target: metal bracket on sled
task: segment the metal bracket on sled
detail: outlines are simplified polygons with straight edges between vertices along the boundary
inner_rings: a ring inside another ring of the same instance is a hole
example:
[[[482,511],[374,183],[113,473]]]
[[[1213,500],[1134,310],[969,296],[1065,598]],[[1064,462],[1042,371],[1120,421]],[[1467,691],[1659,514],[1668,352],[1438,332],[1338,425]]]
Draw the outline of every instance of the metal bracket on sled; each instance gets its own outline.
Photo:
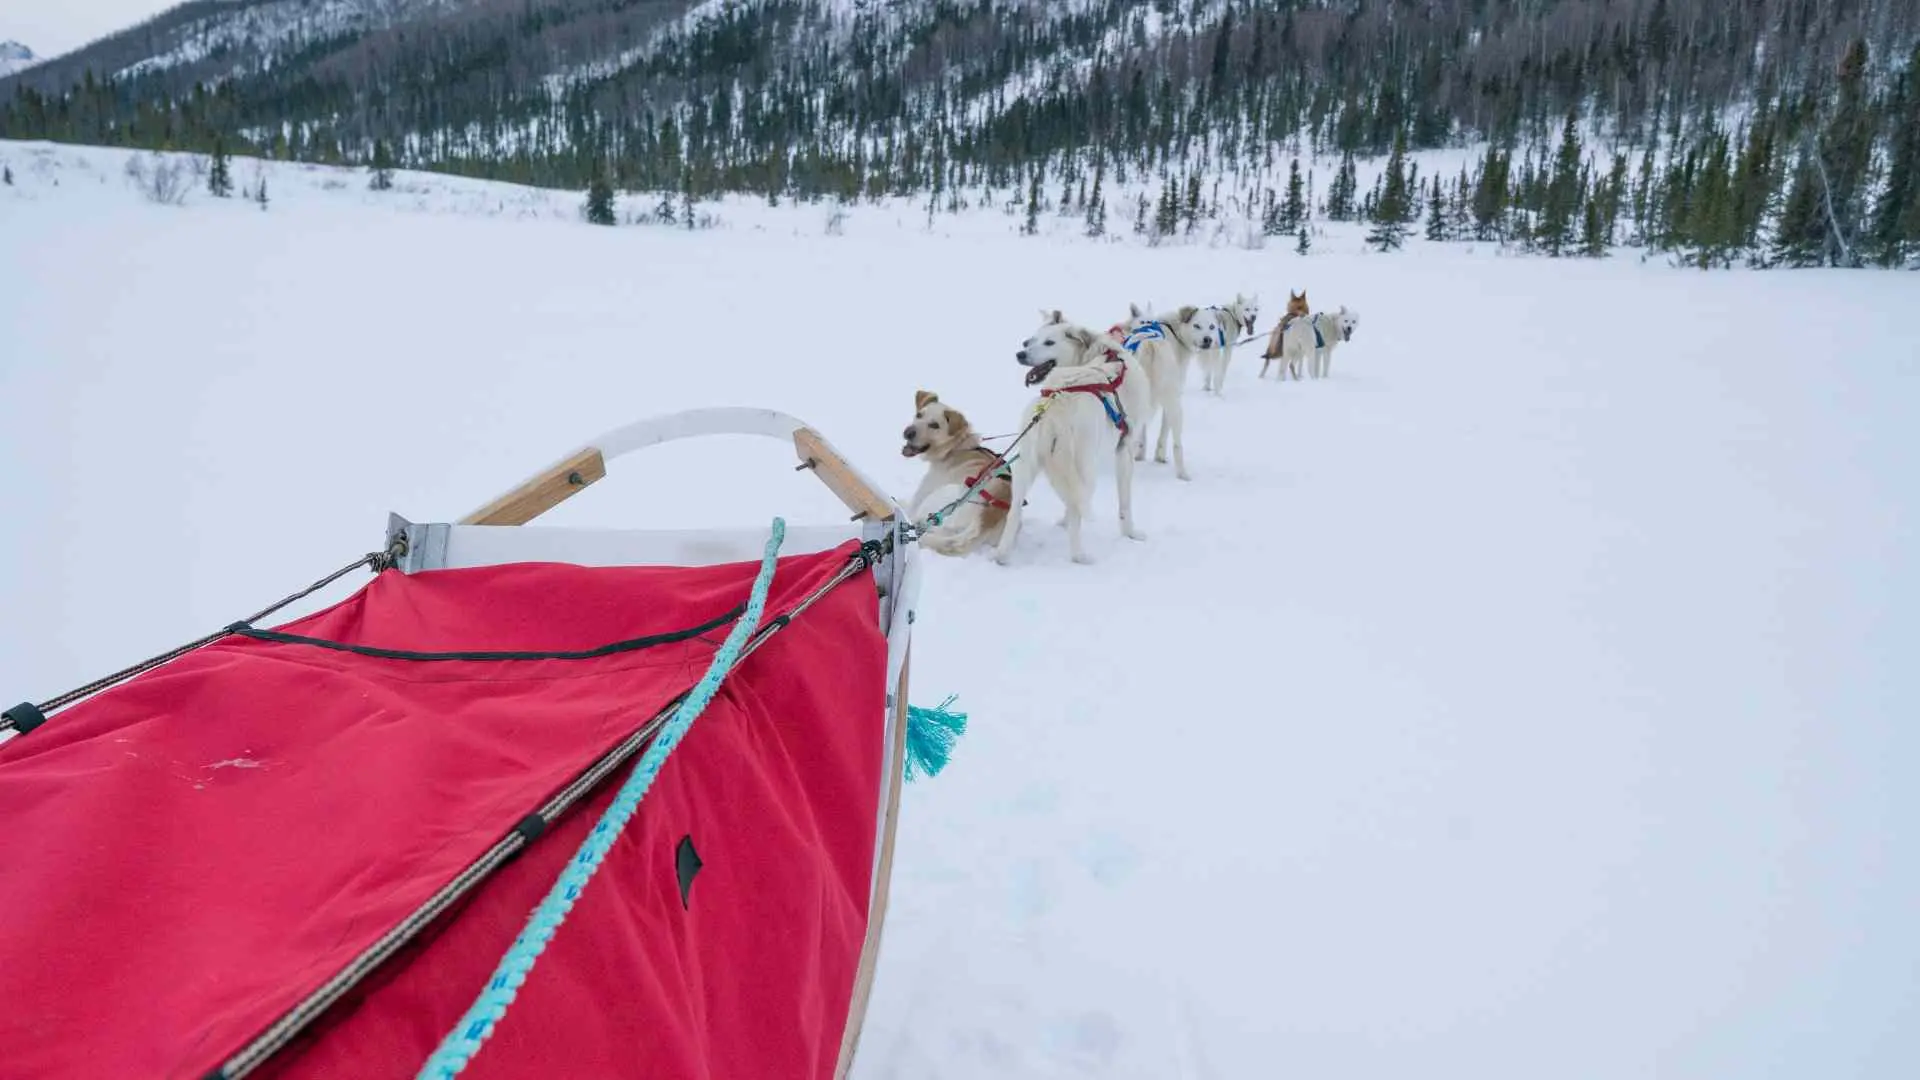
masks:
[[[400,541],[404,552],[395,559],[394,567],[403,573],[408,574],[445,565],[451,525],[445,524],[416,524],[397,514],[390,513],[386,533],[386,548],[393,551],[396,541]]]

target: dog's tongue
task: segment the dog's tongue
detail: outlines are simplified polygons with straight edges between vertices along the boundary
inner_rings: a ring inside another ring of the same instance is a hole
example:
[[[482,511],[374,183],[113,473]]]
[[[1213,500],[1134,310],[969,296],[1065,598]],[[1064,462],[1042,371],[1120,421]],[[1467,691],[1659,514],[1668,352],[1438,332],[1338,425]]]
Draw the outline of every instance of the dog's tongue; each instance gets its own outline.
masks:
[[[1030,369],[1025,379],[1025,385],[1030,386],[1036,385],[1045,379],[1055,365],[1055,361],[1048,361]]]

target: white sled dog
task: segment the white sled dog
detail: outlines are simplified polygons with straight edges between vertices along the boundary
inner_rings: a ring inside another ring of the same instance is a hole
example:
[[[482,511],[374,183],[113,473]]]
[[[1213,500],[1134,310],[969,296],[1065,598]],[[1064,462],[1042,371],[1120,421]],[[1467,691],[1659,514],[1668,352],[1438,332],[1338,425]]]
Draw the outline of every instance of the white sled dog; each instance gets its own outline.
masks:
[[[908,506],[915,520],[920,520],[974,491],[966,500],[946,513],[940,523],[920,535],[921,546],[940,554],[959,557],[999,541],[1010,504],[1011,484],[994,451],[982,445],[964,413],[940,401],[933,392],[916,391],[914,420],[903,431],[902,456],[923,458],[928,470]]]
[[[1214,348],[1199,351],[1199,361],[1203,376],[1203,391],[1224,397],[1224,380],[1239,338],[1253,336],[1259,313],[1258,294],[1249,298],[1236,293],[1234,301],[1227,305],[1208,308],[1219,323],[1223,333],[1221,339]]]
[[[1029,369],[1026,384],[1038,387],[1039,395],[1025,410],[1018,430],[1025,433],[1014,450],[1009,506],[994,557],[1003,565],[1009,561],[1017,541],[1026,498],[1037,476],[1043,476],[1063,501],[1071,556],[1076,563],[1091,563],[1082,543],[1081,526],[1089,511],[1102,455],[1113,454],[1120,525],[1124,536],[1138,541],[1146,538],[1133,524],[1132,484],[1135,449],[1144,439],[1143,419],[1154,395],[1151,375],[1119,338],[1070,323],[1057,311],[1041,311],[1042,325],[1024,342],[1015,359]]]
[[[1115,328],[1116,336],[1122,336],[1127,348],[1141,359],[1154,389],[1150,414],[1141,420],[1141,438],[1135,459],[1144,459],[1146,428],[1155,415],[1162,419],[1155,447],[1155,462],[1166,463],[1168,443],[1171,436],[1176,476],[1182,480],[1192,480],[1184,459],[1184,389],[1195,354],[1216,347],[1225,332],[1211,310],[1189,306],[1159,316],[1146,314],[1141,305],[1130,305],[1130,318]]]
[[[1316,379],[1326,377],[1330,372],[1331,355],[1339,344],[1350,341],[1359,323],[1359,313],[1342,306],[1337,313],[1319,312],[1309,317],[1292,321],[1282,330],[1279,354],[1268,357],[1260,376],[1265,377],[1267,367],[1277,358],[1283,367],[1280,374],[1283,380],[1290,371],[1295,381],[1301,378],[1300,362],[1306,361],[1309,373]]]

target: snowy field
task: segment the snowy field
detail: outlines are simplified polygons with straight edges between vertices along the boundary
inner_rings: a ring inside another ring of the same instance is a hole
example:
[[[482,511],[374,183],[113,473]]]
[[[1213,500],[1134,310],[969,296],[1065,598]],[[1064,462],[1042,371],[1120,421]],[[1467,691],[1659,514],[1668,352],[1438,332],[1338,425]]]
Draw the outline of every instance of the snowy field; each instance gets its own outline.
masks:
[[[426,521],[457,517],[598,432],[650,414],[706,405],[761,405],[802,416],[903,497],[920,477],[898,448],[916,388],[933,389],[990,433],[1010,432],[1027,395],[1012,355],[1044,306],[1104,328],[1136,300],[1166,307],[1259,291],[1268,328],[1291,287],[1363,316],[1327,382],[1263,383],[1244,348],[1222,401],[1189,397],[1187,484],[1149,462],[1136,481],[1142,544],[1119,538],[1106,481],[1088,535],[1095,566],[1071,566],[1044,486],[1014,566],[931,558],[913,662],[916,702],[957,694],[973,725],[946,774],[908,790],[884,957],[856,1075],[865,1080],[995,1078],[1904,1078],[1920,1075],[1920,726],[1920,568],[1920,346],[1910,327],[1920,276],[1881,272],[1687,272],[1618,259],[1559,263],[1449,245],[1365,255],[1357,233],[1325,236],[1314,253],[1019,238],[998,212],[945,220],[929,235],[913,208],[860,208],[830,237],[820,207],[727,206],[714,232],[574,225],[579,197],[409,175],[380,197],[356,174],[275,166],[269,210],[194,194],[182,208],[144,202],[121,177],[122,154],[0,143],[18,182],[0,192],[0,697],[37,699],[231,620],[378,545],[388,510]],[[671,526],[835,521],[845,514],[777,443],[723,440],[651,450],[552,515],[553,523]]]

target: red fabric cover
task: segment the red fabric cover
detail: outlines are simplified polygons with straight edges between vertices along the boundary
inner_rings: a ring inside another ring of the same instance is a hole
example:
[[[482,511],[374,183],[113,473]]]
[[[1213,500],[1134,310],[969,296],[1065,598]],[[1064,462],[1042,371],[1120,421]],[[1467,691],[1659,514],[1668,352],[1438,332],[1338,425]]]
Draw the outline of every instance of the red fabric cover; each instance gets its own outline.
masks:
[[[6,1077],[202,1077],[406,914],[702,672],[725,629],[696,640],[590,661],[416,662],[364,658],[305,646],[229,639],[69,710],[0,749],[0,1069]],[[834,1067],[866,928],[883,757],[885,654],[871,574],[841,585],[740,665],[667,763],[639,811],[466,1076],[829,1077]],[[379,578],[341,604],[281,629],[318,637],[413,650],[574,650],[700,624],[745,600],[756,566],[608,569],[525,564]],[[410,1077],[467,1006],[629,769],[622,769],[314,1030],[255,1076]],[[780,560],[767,615],[779,614],[845,562],[847,548]],[[674,848],[689,834],[704,864],[682,910]]]

